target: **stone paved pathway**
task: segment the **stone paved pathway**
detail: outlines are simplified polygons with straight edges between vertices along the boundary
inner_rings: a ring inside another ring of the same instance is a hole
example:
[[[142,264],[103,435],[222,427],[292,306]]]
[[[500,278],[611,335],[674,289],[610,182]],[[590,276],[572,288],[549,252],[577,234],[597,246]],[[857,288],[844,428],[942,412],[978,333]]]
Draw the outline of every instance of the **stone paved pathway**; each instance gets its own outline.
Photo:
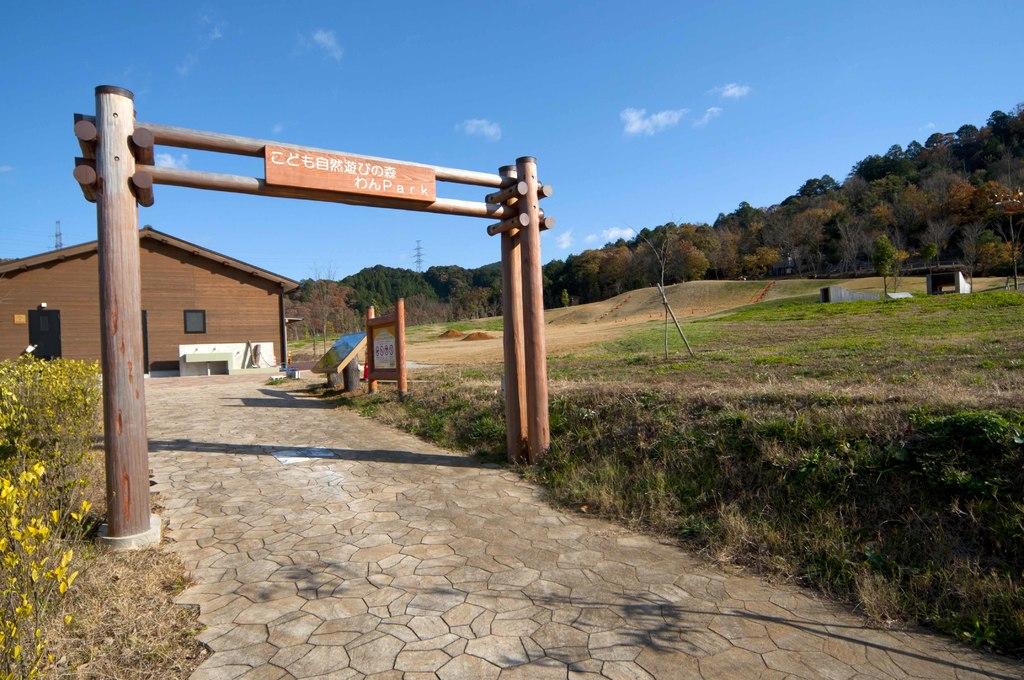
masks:
[[[422,680],[594,680],[786,677],[813,678],[1014,678],[1024,676],[1024,667],[969,651],[938,636],[873,629],[856,616],[793,588],[772,586],[748,575],[730,575],[656,539],[635,534],[604,522],[545,505],[538,490],[512,473],[435,447],[344,410],[246,378],[152,380],[147,385],[152,460],[171,549],[181,556],[197,583],[180,595],[180,602],[200,606],[203,640],[214,651],[193,678],[356,678]],[[309,446],[327,450],[331,458],[305,457]],[[271,455],[287,448],[292,456]]]

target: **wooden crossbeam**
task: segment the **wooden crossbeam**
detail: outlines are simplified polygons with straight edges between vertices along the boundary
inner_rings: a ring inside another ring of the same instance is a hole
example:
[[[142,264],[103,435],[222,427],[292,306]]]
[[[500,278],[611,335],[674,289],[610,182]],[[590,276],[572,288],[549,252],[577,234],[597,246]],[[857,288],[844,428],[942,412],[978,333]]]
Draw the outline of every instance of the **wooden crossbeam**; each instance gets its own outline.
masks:
[[[315,189],[267,184],[262,178],[154,166],[138,165],[138,171],[149,173],[155,184],[160,184],[265,196],[302,199],[360,205],[474,217],[503,219],[513,214],[513,210],[501,205],[456,199],[440,198],[431,203],[417,203],[383,197],[370,197]]]
[[[266,146],[278,146],[332,154],[346,154],[344,152],[306,147],[274,141],[204,131],[146,122],[140,122],[136,124],[136,130],[143,128],[151,132],[157,145],[161,145],[251,156],[262,157]],[[375,161],[389,163],[401,163],[432,168],[438,181],[499,188],[504,186],[502,178],[495,174],[417,163],[412,163],[384,158],[362,156]]]

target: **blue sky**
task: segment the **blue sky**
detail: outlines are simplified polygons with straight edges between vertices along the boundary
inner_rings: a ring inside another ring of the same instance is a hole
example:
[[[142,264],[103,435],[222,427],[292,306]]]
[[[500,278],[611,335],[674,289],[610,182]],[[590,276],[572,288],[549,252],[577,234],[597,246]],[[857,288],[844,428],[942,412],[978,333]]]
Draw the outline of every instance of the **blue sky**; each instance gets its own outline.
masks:
[[[72,132],[72,113],[94,111],[93,87],[107,82],[134,90],[138,119],[439,165],[490,171],[525,154],[538,156],[542,179],[557,188],[545,207],[559,222],[544,238],[544,261],[597,245],[625,229],[676,221],[709,221],[745,200],[759,206],[779,202],[809,177],[829,173],[841,180],[862,156],[970,122],[980,125],[994,109],[1009,109],[1024,98],[1020,56],[1024,3],[1015,2],[888,2],[380,3],[297,3],[286,9],[265,2],[9,4],[0,33],[3,105],[0,109],[0,257],[24,256],[52,248],[54,221],[61,220],[66,244],[95,239],[95,208],[84,200],[70,174],[77,148]],[[329,270],[339,277],[375,263],[411,267],[416,239],[422,240],[426,263],[474,266],[497,260],[499,243],[485,234],[483,220],[157,186],[155,207],[141,209],[140,222],[295,278]],[[196,169],[261,175],[260,160],[165,148],[167,161]],[[480,200],[486,189],[438,184],[439,195]]]

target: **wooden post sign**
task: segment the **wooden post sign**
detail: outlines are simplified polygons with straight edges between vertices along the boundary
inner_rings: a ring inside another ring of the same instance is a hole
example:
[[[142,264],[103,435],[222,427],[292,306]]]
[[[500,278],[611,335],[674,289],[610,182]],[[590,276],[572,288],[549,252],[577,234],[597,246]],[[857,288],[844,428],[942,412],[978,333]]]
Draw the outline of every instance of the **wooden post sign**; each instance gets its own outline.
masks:
[[[405,327],[404,298],[399,298],[392,313],[379,317],[375,316],[373,307],[368,308],[366,321],[367,343],[368,388],[370,392],[376,392],[378,380],[395,380],[398,384],[399,396],[404,398],[408,393],[408,387],[405,346]]]
[[[536,159],[526,156],[494,173],[404,162],[135,120],[134,95],[124,88],[103,84],[95,90],[96,115],[75,114],[73,128],[79,152],[72,173],[86,200],[96,204],[100,258],[99,275],[108,516],[105,528],[109,547],[130,548],[159,542],[160,519],[150,514],[148,449],[145,413],[138,235],[138,207],[153,205],[155,185],[160,185],[464,216],[498,220],[486,232],[501,239],[507,445],[509,461],[537,462],[549,448],[547,372],[540,245],[542,231],[554,227],[554,219],[541,209],[538,202],[553,195],[551,186],[539,182]],[[397,381],[400,396],[408,393],[405,356],[404,300],[398,299],[394,313],[378,318],[367,309],[367,360],[371,392],[379,379]],[[157,145],[263,158],[264,178],[154,165]],[[494,189],[482,201],[437,197],[437,181]]]
[[[266,184],[332,191],[349,194],[400,199],[429,204],[436,200],[436,177],[432,168],[351,155],[346,155],[301,148],[267,145],[264,152],[265,178]]]

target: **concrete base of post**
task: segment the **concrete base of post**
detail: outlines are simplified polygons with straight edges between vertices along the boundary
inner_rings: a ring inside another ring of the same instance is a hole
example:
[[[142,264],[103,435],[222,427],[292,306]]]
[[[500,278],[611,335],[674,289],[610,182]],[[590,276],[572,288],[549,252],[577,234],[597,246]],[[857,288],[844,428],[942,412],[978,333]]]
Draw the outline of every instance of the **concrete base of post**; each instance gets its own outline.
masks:
[[[100,546],[108,550],[118,552],[146,548],[159,544],[161,539],[161,521],[159,516],[155,514],[150,514],[150,526],[148,530],[128,536],[112,537],[108,535],[108,525],[104,523],[100,528],[98,534],[98,542]]]

